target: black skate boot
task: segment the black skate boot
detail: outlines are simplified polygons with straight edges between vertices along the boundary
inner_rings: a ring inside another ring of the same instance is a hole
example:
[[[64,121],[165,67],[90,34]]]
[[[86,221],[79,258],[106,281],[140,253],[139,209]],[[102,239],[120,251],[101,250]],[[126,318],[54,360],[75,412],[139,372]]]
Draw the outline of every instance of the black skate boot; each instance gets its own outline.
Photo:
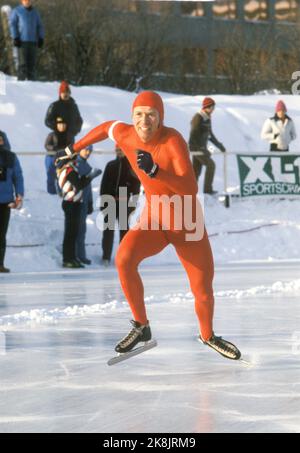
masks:
[[[207,345],[225,357],[232,360],[239,360],[241,357],[241,353],[237,347],[231,343],[225,340],[221,337],[215,336],[214,332],[212,336],[209,340],[205,341],[202,339],[201,335],[199,335],[199,339],[203,344]]]
[[[125,353],[131,350],[140,342],[146,342],[151,340],[151,330],[148,322],[146,325],[142,325],[138,322],[132,320],[131,323],[133,327],[129,334],[122,339],[115,347],[115,351],[119,353]]]

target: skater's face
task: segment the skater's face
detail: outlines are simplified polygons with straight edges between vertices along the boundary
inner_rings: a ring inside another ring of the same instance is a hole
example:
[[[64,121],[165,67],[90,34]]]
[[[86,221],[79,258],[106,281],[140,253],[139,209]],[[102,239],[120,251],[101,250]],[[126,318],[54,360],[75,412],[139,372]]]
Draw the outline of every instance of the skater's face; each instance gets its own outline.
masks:
[[[142,142],[146,143],[152,139],[159,127],[159,115],[158,111],[154,108],[145,106],[139,106],[134,108],[133,113],[133,118],[132,116],[134,127],[138,135]]]

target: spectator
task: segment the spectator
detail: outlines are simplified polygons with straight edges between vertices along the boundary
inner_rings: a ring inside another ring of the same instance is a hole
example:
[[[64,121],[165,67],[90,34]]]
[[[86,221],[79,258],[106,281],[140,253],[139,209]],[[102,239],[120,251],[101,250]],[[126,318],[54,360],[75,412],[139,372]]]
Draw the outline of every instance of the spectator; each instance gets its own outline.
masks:
[[[77,257],[83,264],[90,265],[92,261],[88,259],[86,255],[85,241],[86,233],[86,224],[87,216],[93,214],[93,200],[91,183],[83,189],[83,194],[80,213],[79,229],[78,233],[77,242]],[[79,155],[77,158],[78,171],[81,176],[85,176],[89,174],[92,170],[92,168],[87,161],[91,154],[93,149],[92,144],[86,148],[80,151]]]
[[[202,109],[193,118],[191,124],[191,128],[189,142],[190,151],[200,151],[204,154],[193,156],[193,167],[197,181],[201,173],[202,166],[206,167],[204,186],[204,193],[209,194],[213,194],[218,193],[213,190],[213,182],[215,171],[215,165],[207,146],[209,140],[224,153],[226,150],[222,143],[218,141],[212,131],[211,116],[215,108],[215,101],[210,98],[204,98],[202,105]]]
[[[38,10],[32,6],[32,0],[21,0],[21,4],[14,9],[11,16],[10,23],[11,35],[14,42],[14,46],[18,48],[19,65],[18,74],[18,80],[35,80],[35,72],[37,49],[42,47],[44,43],[44,29]]]
[[[77,155],[72,155],[69,157],[61,156],[59,151],[55,162],[59,186],[62,192],[63,199],[62,206],[65,216],[65,221],[63,247],[63,267],[70,268],[83,268],[84,266],[77,260],[76,253],[76,244],[78,236],[81,207],[81,203],[83,195],[83,189],[91,183],[94,178],[101,174],[101,170],[97,169],[93,169],[87,176],[80,176],[77,166],[76,159]]]
[[[12,208],[20,209],[22,205],[22,201],[24,194],[24,184],[21,166],[17,157],[15,154],[8,150],[5,144],[5,134],[0,131],[0,273],[7,273],[11,271],[4,266],[4,261],[6,250],[6,238],[10,217],[10,212]]]
[[[7,151],[11,151],[11,146],[8,139],[6,134],[2,131],[0,129],[0,135],[2,138],[4,143],[3,146]]]
[[[57,151],[63,149],[70,144],[74,144],[74,136],[70,133],[68,129],[68,125],[63,118],[57,116],[55,126],[55,131],[50,133],[47,137],[45,144],[45,147],[47,151],[47,154],[45,159],[45,163],[47,175],[47,192],[50,194],[56,194],[60,191],[58,189],[57,180],[55,166],[55,160]]]
[[[55,131],[57,117],[62,117],[68,125],[68,129],[69,133],[75,137],[81,130],[82,125],[83,121],[80,115],[78,107],[75,101],[71,96],[71,92],[69,84],[65,81],[60,83],[59,92],[59,99],[50,105],[47,111],[45,121],[45,125],[49,128]]]
[[[289,146],[290,142],[296,139],[296,133],[294,123],[292,119],[287,115],[287,110],[286,106],[284,102],[280,100],[276,105],[275,114],[273,117],[267,119],[264,124],[262,130],[261,134],[261,138],[269,141],[270,145],[270,151],[274,151],[285,152],[289,151]]]
[[[127,206],[128,206],[129,197],[138,195],[140,191],[140,182],[131,168],[127,159],[120,148],[116,147],[116,158],[108,163],[104,171],[104,172],[100,188],[100,196],[105,195],[110,195],[114,197],[116,201],[116,219],[120,223],[119,214],[119,188],[127,188]],[[114,230],[110,229],[105,229],[103,232],[102,245],[103,256],[102,257],[102,261],[105,266],[109,265],[112,253],[114,236]],[[127,224],[126,229],[120,229],[120,243],[123,238],[129,229],[129,223],[128,225],[129,215],[136,209],[132,207],[127,207],[127,216],[126,220]],[[108,216],[105,216],[104,221],[106,224],[108,221]],[[100,209],[102,210],[107,207],[107,203]]]

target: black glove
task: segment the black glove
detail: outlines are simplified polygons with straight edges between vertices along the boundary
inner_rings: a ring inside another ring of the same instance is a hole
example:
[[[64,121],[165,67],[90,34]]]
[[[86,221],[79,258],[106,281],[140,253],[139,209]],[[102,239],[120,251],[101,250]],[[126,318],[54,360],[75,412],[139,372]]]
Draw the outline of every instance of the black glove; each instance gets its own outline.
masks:
[[[137,161],[138,167],[146,173],[149,177],[154,178],[156,175],[159,169],[158,165],[154,163],[153,159],[150,153],[147,152],[142,150],[137,150]]]
[[[99,176],[100,174],[101,176],[102,170],[97,168],[93,168],[89,174],[87,176],[90,180],[91,181],[95,178]]]
[[[72,145],[70,145],[63,150],[61,150],[57,151],[56,156],[55,164],[58,168],[59,167],[63,166],[66,162],[74,157],[75,157],[75,153],[73,149]]]
[[[20,38],[15,38],[14,41],[14,46],[18,48],[22,47],[21,46],[21,42]]]
[[[94,210],[93,209],[93,202],[90,202],[89,201],[88,206],[87,214],[90,215],[92,214]]]
[[[43,38],[39,38],[38,41],[38,45],[37,43],[38,47],[38,48],[42,48],[44,44],[44,39]]]
[[[226,152],[226,149],[222,143],[218,143],[220,144],[218,146],[221,152]]]

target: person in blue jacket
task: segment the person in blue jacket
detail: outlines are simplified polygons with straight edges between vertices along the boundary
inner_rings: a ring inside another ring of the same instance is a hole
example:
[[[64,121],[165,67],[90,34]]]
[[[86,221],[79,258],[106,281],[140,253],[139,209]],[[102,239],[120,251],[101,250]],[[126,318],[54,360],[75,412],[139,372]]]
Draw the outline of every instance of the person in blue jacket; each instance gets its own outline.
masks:
[[[18,71],[18,80],[35,80],[35,72],[37,49],[42,47],[44,43],[44,38],[45,34],[44,29],[39,12],[33,6],[31,0],[21,0],[20,5],[13,9],[10,19],[10,28],[11,34],[14,44],[14,46],[18,48],[19,66]]]
[[[11,209],[21,209],[24,192],[24,184],[21,166],[16,155],[9,150],[7,148],[5,144],[5,134],[0,131],[0,273],[7,273],[10,271],[4,265],[4,261],[6,249],[6,238],[10,217],[10,213]]]
[[[93,214],[93,200],[91,184],[90,184],[83,189],[83,194],[80,212],[79,232],[78,233],[76,245],[76,254],[78,259],[84,264],[89,265],[91,264],[91,260],[87,258],[86,253],[85,243],[86,231],[86,222],[87,216]],[[92,168],[87,161],[93,149],[92,144],[86,148],[82,150],[77,158],[77,166],[80,176],[86,176],[91,172]]]
[[[3,145],[6,150],[11,151],[11,146],[8,139],[6,134],[2,131],[0,129],[0,136],[1,136],[4,143]]]

